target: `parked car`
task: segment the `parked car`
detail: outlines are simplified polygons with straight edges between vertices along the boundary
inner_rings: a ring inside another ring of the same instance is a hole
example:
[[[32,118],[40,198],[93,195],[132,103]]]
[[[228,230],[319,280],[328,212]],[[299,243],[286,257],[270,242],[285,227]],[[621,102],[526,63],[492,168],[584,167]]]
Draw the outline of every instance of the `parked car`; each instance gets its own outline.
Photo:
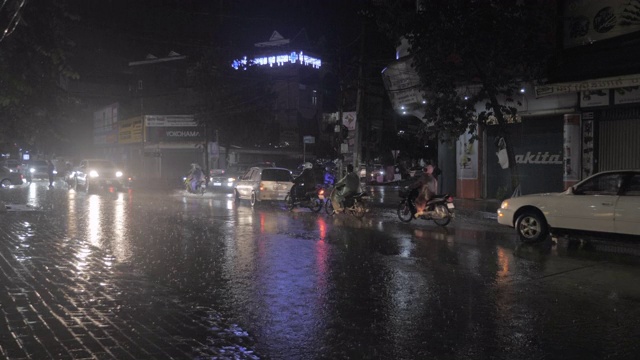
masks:
[[[238,201],[242,199],[249,199],[252,206],[261,201],[274,200],[283,201],[293,185],[293,179],[291,171],[285,168],[269,167],[252,167],[242,176],[238,180],[234,188],[234,198]]]
[[[22,173],[18,172],[11,171],[8,167],[0,166],[0,188],[6,188],[12,186],[16,186],[24,184],[26,181]]]
[[[104,159],[86,159],[81,161],[77,167],[72,172],[70,176],[73,186],[77,190],[83,189],[88,193],[100,187],[112,186],[121,191],[127,184],[126,179],[123,173],[112,161]]]
[[[586,232],[640,235],[640,170],[624,170],[620,171],[606,171],[592,175],[561,193],[552,193],[529,195],[512,198],[503,201],[498,211],[498,222],[503,225],[514,227],[522,240],[529,242],[541,240],[548,236],[550,232]]]
[[[48,179],[48,162],[45,160],[30,160],[26,165],[28,170],[28,174],[24,174],[30,179]],[[56,170],[53,171],[55,176],[57,174]]]

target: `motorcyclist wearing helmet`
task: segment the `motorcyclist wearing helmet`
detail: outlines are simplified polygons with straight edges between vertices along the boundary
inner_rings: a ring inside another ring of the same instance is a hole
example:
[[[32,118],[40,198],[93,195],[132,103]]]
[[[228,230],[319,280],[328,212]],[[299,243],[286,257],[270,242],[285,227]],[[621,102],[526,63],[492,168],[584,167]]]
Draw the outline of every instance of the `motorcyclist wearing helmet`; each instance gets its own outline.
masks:
[[[335,188],[337,191],[332,191],[332,197],[331,201],[335,212],[340,212],[344,211],[343,202],[346,197],[358,193],[360,189],[360,180],[358,176],[354,171],[354,168],[352,164],[347,164],[347,174],[340,180],[335,184]]]
[[[308,192],[314,191],[316,183],[315,176],[313,169],[313,164],[309,162],[305,162],[303,165],[303,170],[299,176],[295,178],[293,182],[294,184],[291,190],[292,196],[295,199],[303,197]]]
[[[191,189],[195,193],[198,185],[201,181],[205,181],[205,177],[204,173],[202,169],[198,164],[194,163],[192,163],[187,178],[188,182],[189,181]]]

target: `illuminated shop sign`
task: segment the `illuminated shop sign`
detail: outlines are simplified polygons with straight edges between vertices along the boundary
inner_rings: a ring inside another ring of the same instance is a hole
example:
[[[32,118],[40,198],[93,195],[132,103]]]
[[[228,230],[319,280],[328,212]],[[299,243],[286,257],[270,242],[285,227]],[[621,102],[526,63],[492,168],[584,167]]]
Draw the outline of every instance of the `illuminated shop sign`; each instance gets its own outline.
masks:
[[[310,66],[317,69],[321,67],[322,64],[321,59],[307,55],[300,51],[299,53],[295,52],[291,52],[288,56],[287,54],[259,57],[249,60],[245,57],[242,59],[233,61],[232,66],[235,69],[245,68],[252,65],[263,66],[282,66],[287,63],[296,64],[300,64],[306,66]]]

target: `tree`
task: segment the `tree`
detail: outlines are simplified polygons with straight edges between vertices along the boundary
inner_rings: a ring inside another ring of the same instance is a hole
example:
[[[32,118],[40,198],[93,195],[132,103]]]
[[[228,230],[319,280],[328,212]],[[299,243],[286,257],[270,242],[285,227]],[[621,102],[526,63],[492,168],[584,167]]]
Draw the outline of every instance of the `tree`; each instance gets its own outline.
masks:
[[[65,22],[76,18],[68,12],[66,1],[62,0],[30,2],[24,1],[5,1],[0,9],[0,18],[2,22],[3,34],[0,44],[0,116],[2,120],[0,127],[1,132],[11,136],[11,140],[33,145],[37,143],[42,144],[48,139],[59,139],[63,137],[56,122],[63,118],[60,111],[68,101],[64,87],[66,79],[78,77],[67,64],[67,57],[73,45],[65,35]]]
[[[419,75],[426,100],[423,130],[436,136],[441,140],[454,140],[467,131],[475,135],[478,126],[483,126],[490,121],[496,122],[501,136],[505,139],[511,177],[512,190],[518,190],[519,180],[512,143],[507,124],[518,114],[511,97],[527,82],[535,82],[543,77],[545,66],[553,45],[553,20],[548,2],[540,1],[460,0],[426,0],[418,3],[418,9],[405,2],[383,2],[379,10],[379,24],[397,39],[403,36],[408,39],[413,57],[413,64]],[[476,104],[485,104],[484,111],[476,112]]]

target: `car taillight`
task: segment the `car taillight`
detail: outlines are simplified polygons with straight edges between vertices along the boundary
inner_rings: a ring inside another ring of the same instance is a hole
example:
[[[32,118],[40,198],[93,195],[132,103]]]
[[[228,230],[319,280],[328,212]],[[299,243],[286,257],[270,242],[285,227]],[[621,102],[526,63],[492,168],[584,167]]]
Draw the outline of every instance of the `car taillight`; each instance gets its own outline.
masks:
[[[320,189],[318,193],[320,195],[324,195],[324,189]]]
[[[448,197],[447,197],[446,201],[451,203],[453,202],[453,198],[454,197],[450,196]]]
[[[259,190],[262,191],[264,190],[264,183],[262,182],[260,182],[259,186]]]

